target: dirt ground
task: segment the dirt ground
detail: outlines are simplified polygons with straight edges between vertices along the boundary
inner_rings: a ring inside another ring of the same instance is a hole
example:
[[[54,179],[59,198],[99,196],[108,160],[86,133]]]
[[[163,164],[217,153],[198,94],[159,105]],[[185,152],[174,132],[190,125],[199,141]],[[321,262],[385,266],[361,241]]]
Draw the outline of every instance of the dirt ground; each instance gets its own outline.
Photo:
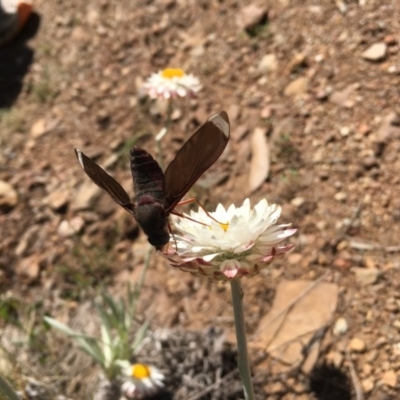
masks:
[[[175,100],[171,128],[162,142],[162,152],[167,164],[190,134],[214,112],[226,109],[231,123],[231,139],[224,154],[190,192],[211,210],[219,203],[240,205],[247,196],[254,203],[263,198],[282,206],[281,223],[291,223],[299,231],[290,241],[296,246],[289,255],[273,264],[267,272],[243,282],[249,336],[258,330],[260,319],[269,312],[281,279],[314,281],[318,279],[338,285],[338,304],[311,373],[277,373],[270,358],[258,360],[259,353],[251,354],[258,399],[397,399],[400,386],[400,135],[400,4],[397,0],[241,1],[128,0],[54,1],[35,0],[36,13],[19,39],[0,49],[0,180],[10,184],[18,197],[0,198],[0,318],[2,358],[0,370],[20,388],[31,382],[51,388],[54,398],[87,399],[95,386],[98,369],[71,346],[71,342],[43,326],[42,315],[50,315],[78,328],[92,324],[90,308],[98,289],[107,286],[112,293],[123,293],[123,283],[139,279],[148,245],[134,220],[91,183],[77,162],[73,149],[78,146],[103,166],[133,195],[129,164],[129,148],[136,144],[156,155],[154,136],[163,127],[164,109],[140,96],[140,88],[149,74],[167,67],[182,68],[200,79],[203,87],[196,98]],[[169,267],[163,257],[154,254],[142,297],[142,315],[152,319],[152,330],[171,329],[203,337],[211,327],[225,333],[227,346],[235,347],[229,286],[201,280]],[[255,191],[250,188],[255,133],[261,129],[270,152],[269,172]],[[219,389],[218,394],[206,394],[200,399],[239,399],[243,396]],[[340,336],[332,333],[335,322],[346,320],[346,328]],[[159,367],[178,380],[172,362]],[[172,398],[185,399],[184,394]]]

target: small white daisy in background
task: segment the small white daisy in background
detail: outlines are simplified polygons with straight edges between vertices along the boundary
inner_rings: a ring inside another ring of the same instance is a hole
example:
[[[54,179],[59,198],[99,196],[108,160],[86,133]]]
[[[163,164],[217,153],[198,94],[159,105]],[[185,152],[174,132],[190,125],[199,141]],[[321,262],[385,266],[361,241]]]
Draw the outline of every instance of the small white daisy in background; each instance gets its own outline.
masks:
[[[250,208],[250,202],[247,198],[241,207],[236,208],[233,204],[226,210],[222,205],[218,205],[216,211],[209,213],[216,221],[212,220],[203,209],[199,208],[198,212],[191,211],[189,216],[192,220],[180,216],[173,219],[175,228],[182,233],[171,238],[168,252],[166,256],[173,266],[197,276],[203,276],[218,280],[228,280],[255,275],[270,265],[276,256],[282,255],[290,250],[294,246],[289,244],[278,245],[295,233],[297,229],[289,229],[290,224],[282,225],[276,224],[281,212],[281,207],[274,204],[270,206],[264,198],[254,208]]]
[[[122,371],[124,382],[121,387],[122,394],[129,399],[137,399],[156,394],[163,386],[164,375],[156,368],[145,364],[130,364],[128,361],[119,362],[123,365]]]
[[[182,69],[172,68],[168,68],[153,74],[148,78],[143,87],[144,90],[149,97],[154,99],[156,98],[167,99],[179,97],[187,97],[185,96],[193,97],[201,88],[200,80],[191,74],[186,74]]]

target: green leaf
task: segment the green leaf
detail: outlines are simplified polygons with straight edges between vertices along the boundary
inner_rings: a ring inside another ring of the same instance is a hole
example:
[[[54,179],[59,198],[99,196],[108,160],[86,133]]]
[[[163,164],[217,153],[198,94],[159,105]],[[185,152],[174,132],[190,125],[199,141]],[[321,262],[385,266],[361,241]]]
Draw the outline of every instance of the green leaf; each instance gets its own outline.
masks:
[[[104,357],[104,356],[97,342],[94,339],[91,343],[85,338],[81,338],[78,343],[79,348],[80,348],[90,356],[101,365],[105,368]]]
[[[109,335],[111,334],[110,317],[110,315],[106,312],[104,310],[101,306],[97,305],[96,304],[96,308],[99,315],[101,319],[101,324],[106,328]]]
[[[79,335],[79,333],[73,330],[66,325],[50,317],[45,316],[44,319],[44,321],[54,328],[55,328],[68,335],[68,336],[72,336]]]
[[[123,308],[120,308],[118,304],[108,293],[104,292],[102,296],[103,303],[106,303],[111,310],[114,317],[117,321],[120,321],[124,314],[123,313]],[[123,304],[122,299],[121,302]]]
[[[146,335],[148,327],[150,322],[149,321],[145,321],[140,327],[136,333],[135,336],[134,340],[131,346],[133,353],[137,353],[140,349],[140,347]]]

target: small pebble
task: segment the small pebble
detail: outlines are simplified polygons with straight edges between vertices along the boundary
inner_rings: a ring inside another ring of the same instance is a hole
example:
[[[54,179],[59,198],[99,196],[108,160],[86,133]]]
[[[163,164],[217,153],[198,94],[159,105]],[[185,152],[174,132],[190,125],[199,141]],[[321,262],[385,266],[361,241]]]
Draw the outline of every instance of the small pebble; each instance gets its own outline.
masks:
[[[349,346],[351,351],[358,352],[356,353],[361,353],[365,351],[366,350],[366,346],[365,342],[361,339],[357,338],[353,338],[350,342]]]
[[[333,328],[333,333],[338,336],[338,335],[342,335],[347,332],[348,328],[348,324],[345,318],[341,317],[337,319]]]
[[[382,377],[382,382],[386,385],[393,388],[396,387],[397,383],[397,376],[394,370],[389,370],[385,372]]]
[[[369,378],[362,380],[361,384],[362,388],[365,393],[368,393],[372,391],[374,387],[374,382],[372,378]]]
[[[305,201],[306,200],[302,197],[297,197],[291,200],[291,204],[296,207],[300,207]]]
[[[343,192],[339,192],[334,195],[335,200],[343,202],[347,199],[347,194]]]
[[[363,286],[367,286],[372,285],[377,282],[377,281],[381,274],[381,271],[375,268],[369,268],[353,267],[351,270],[356,276],[357,281]]]
[[[381,42],[382,43],[376,43],[371,46],[361,54],[361,57],[369,61],[379,61],[383,60],[386,56],[387,52],[387,46],[386,44]]]
[[[351,131],[349,127],[345,126],[341,128],[340,127],[340,132],[341,136],[345,137],[349,135]]]

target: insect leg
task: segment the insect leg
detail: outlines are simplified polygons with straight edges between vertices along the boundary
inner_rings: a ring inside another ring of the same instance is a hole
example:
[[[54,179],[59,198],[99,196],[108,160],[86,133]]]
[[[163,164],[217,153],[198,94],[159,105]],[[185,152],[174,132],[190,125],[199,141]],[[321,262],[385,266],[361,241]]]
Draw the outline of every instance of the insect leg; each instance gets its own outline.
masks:
[[[210,226],[204,223],[191,218],[185,215],[174,210],[170,213],[172,214],[189,220],[200,224],[204,226]],[[213,219],[215,219],[211,217],[212,216],[209,216]],[[218,222],[217,220],[216,222]]]
[[[175,251],[177,251],[177,243],[174,233],[172,231],[172,227],[170,221],[168,221],[168,230],[169,232],[172,236],[175,243]],[[167,243],[167,248],[165,252],[165,254],[168,254],[170,242]]]
[[[208,213],[203,205],[195,198],[189,198],[178,203],[177,206],[179,206],[192,203],[195,202],[199,205],[200,209],[201,207],[208,217],[216,222],[220,225],[226,225],[226,223],[222,223],[216,219]],[[174,210],[171,213],[178,216],[186,218],[190,220],[201,224],[207,226],[207,225],[198,221],[192,219],[179,213]]]

